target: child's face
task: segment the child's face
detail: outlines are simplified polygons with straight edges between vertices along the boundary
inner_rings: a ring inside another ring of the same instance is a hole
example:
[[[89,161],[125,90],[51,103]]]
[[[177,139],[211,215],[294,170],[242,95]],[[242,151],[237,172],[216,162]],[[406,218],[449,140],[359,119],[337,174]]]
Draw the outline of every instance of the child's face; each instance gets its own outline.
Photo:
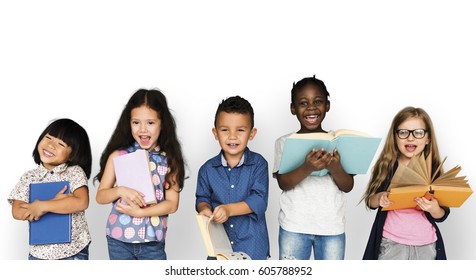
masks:
[[[39,143],[37,147],[41,162],[43,163],[43,166],[49,170],[53,169],[55,167],[68,161],[71,153],[73,149],[65,143],[65,142],[58,138],[52,136],[48,134],[46,134]]]
[[[247,146],[248,141],[253,139],[256,133],[256,128],[251,128],[251,123],[250,116],[246,114],[221,112],[217,117],[216,127],[212,129],[214,135],[224,153],[226,159],[228,160],[232,157],[236,160],[240,160]]]
[[[397,132],[395,132],[395,137],[398,149],[400,153],[398,160],[400,164],[401,163],[407,165],[410,160],[413,156],[417,156],[421,154],[425,147],[430,141],[428,134],[425,131],[423,138],[419,139],[414,137],[413,133],[415,133],[419,138],[422,135],[415,132],[409,134],[405,140],[400,138]],[[401,123],[396,130],[409,130],[426,129],[425,124],[421,118],[415,117],[414,118],[410,118]],[[407,136],[404,135],[400,137]]]
[[[156,111],[150,108],[143,104],[142,106],[135,108],[131,111],[131,132],[133,137],[139,144],[141,148],[149,151],[157,146],[159,135],[160,137],[161,122]]]
[[[296,116],[301,126],[299,133],[318,132],[323,132],[321,125],[322,122],[330,108],[330,102],[326,99],[326,95],[313,85],[309,85],[304,87],[301,91],[297,92],[295,100],[291,105],[291,113]]]

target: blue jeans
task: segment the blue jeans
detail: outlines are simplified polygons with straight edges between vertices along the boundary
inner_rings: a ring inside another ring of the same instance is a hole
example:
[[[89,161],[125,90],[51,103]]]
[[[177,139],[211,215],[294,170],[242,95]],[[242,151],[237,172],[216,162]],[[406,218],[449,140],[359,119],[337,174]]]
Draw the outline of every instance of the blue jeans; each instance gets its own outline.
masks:
[[[294,259],[299,260],[309,260],[311,255],[311,251],[314,250],[314,260],[343,260],[345,253],[345,233],[337,235],[314,235],[290,232],[285,230],[280,227],[279,232],[279,259],[282,260]]]
[[[110,260],[165,260],[167,259],[165,251],[165,241],[160,242],[156,241],[141,243],[128,243],[106,236],[107,239],[109,256]]]
[[[78,254],[68,257],[59,260],[88,260],[89,258],[89,243],[86,247],[81,250]],[[43,260],[38,258],[37,258],[29,254],[28,256],[28,260]]]

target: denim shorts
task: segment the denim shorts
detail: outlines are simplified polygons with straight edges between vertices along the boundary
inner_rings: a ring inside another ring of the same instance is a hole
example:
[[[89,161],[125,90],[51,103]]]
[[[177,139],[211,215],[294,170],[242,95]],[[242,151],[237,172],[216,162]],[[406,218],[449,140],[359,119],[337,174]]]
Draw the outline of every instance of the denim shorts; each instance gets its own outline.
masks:
[[[165,240],[161,241],[156,241],[141,243],[128,243],[106,236],[107,239],[109,256],[110,260],[166,260],[167,258],[165,251]]]
[[[280,227],[279,232],[279,260],[286,260],[290,259],[301,260],[309,260],[311,256],[311,251],[314,251],[314,260],[343,260],[345,253],[345,233],[337,235],[316,235],[290,232],[285,230]]]
[[[89,258],[89,244],[81,250],[78,254],[68,257],[59,260],[88,260]],[[28,260],[43,260],[38,258],[37,258],[29,254],[28,256]]]

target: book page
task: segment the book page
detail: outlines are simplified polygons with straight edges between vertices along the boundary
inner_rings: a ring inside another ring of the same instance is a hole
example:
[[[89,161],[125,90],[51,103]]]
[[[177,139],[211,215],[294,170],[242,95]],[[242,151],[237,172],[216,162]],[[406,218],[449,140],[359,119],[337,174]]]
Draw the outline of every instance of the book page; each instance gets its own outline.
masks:
[[[342,136],[340,135],[358,136],[367,137],[371,137],[368,133],[360,131],[347,129],[337,129],[339,130],[335,130],[334,133],[335,137]]]
[[[307,139],[315,139],[330,140],[334,139],[334,136],[332,134],[328,133],[321,132],[318,132],[314,133],[295,133],[289,136],[288,138]]]

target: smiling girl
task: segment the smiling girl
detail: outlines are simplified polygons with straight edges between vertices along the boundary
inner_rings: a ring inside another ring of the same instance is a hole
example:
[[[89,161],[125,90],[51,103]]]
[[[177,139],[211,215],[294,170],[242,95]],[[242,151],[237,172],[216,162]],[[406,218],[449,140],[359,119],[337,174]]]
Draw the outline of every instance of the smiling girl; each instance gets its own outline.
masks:
[[[169,110],[165,96],[159,90],[152,90],[140,89],[130,98],[123,111],[116,127],[100,159],[100,171],[95,178],[100,182],[96,196],[97,203],[106,204],[112,203],[112,208],[107,221],[106,232],[110,259],[117,260],[127,260],[166,259],[165,242],[168,215],[175,212],[178,208],[179,202],[179,193],[182,189],[184,182],[184,162],[179,141],[176,134],[176,128],[174,118]],[[116,182],[113,159],[120,155],[133,152],[139,149],[148,150],[148,160],[156,194],[157,204],[146,205],[142,193],[125,186],[116,186]]]
[[[33,152],[33,158],[38,167],[23,174],[8,198],[12,206],[12,214],[15,219],[33,222],[41,220],[42,216],[49,212],[60,214],[72,214],[71,242],[35,245],[30,245],[30,251],[28,259],[32,260],[43,259],[88,260],[89,256],[89,245],[91,239],[85,215],[85,211],[89,204],[88,181],[91,171],[92,158],[89,138],[84,128],[72,120],[68,119],[57,119],[47,126],[38,139]],[[61,182],[68,181],[70,186],[71,194],[65,194],[66,186],[52,199],[45,201],[35,201],[29,204],[30,184],[34,183]]]
[[[423,152],[426,158],[430,153],[433,168],[440,166],[440,158],[433,125],[429,116],[422,108],[405,107],[395,116],[390,127],[384,147],[372,171],[370,182],[363,198],[370,209],[378,209],[363,258],[368,259],[388,259],[399,260],[414,259],[423,260],[446,259],[445,250],[441,234],[436,224],[445,220],[450,212],[449,208],[440,206],[436,199],[429,200],[424,197],[414,199],[420,209],[405,209],[386,211],[381,211],[381,207],[388,207],[392,203],[388,198],[387,189],[399,164],[408,165],[412,157],[418,156]],[[433,174],[437,170],[432,170]]]

